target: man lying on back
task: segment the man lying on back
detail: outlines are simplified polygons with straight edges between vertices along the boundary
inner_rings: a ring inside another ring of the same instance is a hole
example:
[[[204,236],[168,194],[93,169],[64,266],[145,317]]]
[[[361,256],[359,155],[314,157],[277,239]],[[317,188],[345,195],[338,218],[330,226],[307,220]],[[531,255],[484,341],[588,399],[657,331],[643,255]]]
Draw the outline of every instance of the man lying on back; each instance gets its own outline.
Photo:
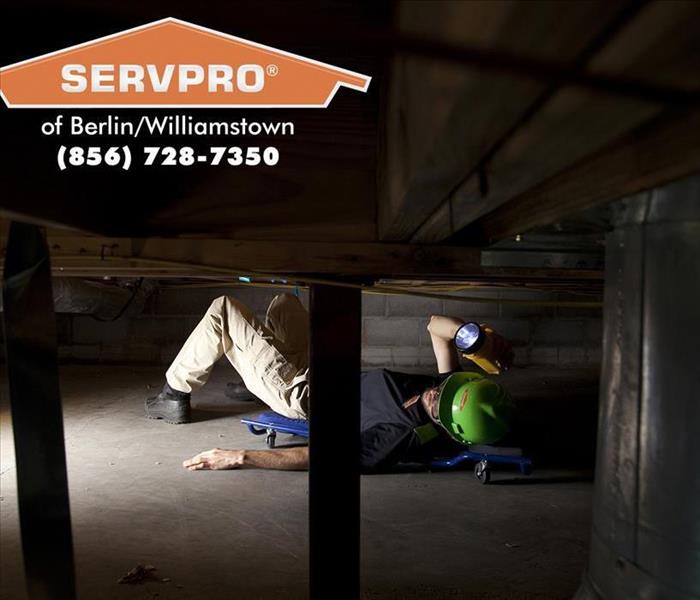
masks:
[[[455,340],[475,324],[448,316],[432,316],[427,326],[439,372],[434,376],[407,374],[381,369],[363,372],[361,376],[361,465],[364,472],[384,470],[399,462],[425,461],[461,444],[495,444],[509,432],[513,409],[511,399],[502,387],[479,373],[461,371]],[[263,323],[244,305],[228,295],[214,300],[166,373],[166,384],[158,396],[146,400],[146,416],[172,423],[185,423],[190,421],[190,394],[204,385],[215,363],[224,355],[240,375],[246,388],[277,413],[296,419],[308,419],[308,315],[296,296],[282,294],[272,300]],[[217,448],[200,453],[182,464],[190,470],[251,467],[290,470],[308,469],[308,446],[257,450]],[[485,325],[481,330],[488,338],[492,356],[499,370],[509,368],[513,358],[512,349],[506,340]]]

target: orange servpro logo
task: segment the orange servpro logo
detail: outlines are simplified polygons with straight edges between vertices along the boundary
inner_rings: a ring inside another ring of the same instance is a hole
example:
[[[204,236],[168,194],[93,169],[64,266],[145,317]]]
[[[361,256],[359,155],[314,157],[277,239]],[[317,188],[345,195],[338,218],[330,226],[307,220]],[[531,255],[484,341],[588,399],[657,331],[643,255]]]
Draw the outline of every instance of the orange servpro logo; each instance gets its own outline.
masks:
[[[0,68],[0,95],[9,108],[122,108],[217,107],[244,108],[292,108],[327,107],[341,86],[365,92],[370,84],[371,77],[172,18],[166,18],[155,22]]]

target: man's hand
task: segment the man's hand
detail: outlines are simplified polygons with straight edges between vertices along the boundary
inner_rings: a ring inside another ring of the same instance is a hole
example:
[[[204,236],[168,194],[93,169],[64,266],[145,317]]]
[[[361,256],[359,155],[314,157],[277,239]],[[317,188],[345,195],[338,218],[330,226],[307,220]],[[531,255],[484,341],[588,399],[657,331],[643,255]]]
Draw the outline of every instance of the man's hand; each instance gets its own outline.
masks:
[[[244,450],[230,450],[215,448],[214,449],[199,453],[194,457],[183,462],[183,467],[191,471],[198,470],[214,470],[235,469],[243,466],[244,454]]]
[[[506,339],[496,332],[495,332],[493,328],[486,324],[481,324],[483,331],[488,335],[491,340],[494,358],[496,365],[500,370],[507,370],[512,366],[514,358],[514,353],[511,345]]]

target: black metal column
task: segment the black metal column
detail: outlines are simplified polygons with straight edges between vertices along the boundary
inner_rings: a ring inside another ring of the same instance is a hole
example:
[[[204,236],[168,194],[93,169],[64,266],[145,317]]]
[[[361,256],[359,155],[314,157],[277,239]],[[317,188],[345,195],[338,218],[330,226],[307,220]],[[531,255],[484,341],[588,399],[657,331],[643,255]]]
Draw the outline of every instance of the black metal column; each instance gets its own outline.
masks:
[[[603,353],[596,474],[589,565],[575,600],[618,600],[639,599],[689,600],[700,598],[700,370],[697,365],[700,351],[700,176],[694,176],[626,199],[613,206],[615,230],[609,233],[606,242],[606,276]]]
[[[310,536],[310,596],[312,600],[345,599],[356,600],[359,596],[360,504],[359,450],[361,313],[361,290],[313,284],[310,291],[310,462],[309,482]]]
[[[19,512],[28,595],[33,600],[66,600],[75,598],[75,581],[61,402],[58,377],[56,331],[48,248],[42,230],[37,226],[13,222],[10,229],[4,267],[3,294],[7,365],[16,458]]]

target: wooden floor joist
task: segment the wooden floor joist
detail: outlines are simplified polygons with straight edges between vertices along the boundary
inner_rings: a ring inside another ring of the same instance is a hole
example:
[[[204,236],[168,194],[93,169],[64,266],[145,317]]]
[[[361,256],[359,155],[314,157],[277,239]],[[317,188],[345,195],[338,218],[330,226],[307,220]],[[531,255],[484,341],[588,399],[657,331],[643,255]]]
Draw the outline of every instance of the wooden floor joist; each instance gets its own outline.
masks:
[[[657,119],[643,126],[590,158],[585,159],[533,189],[521,195],[482,217],[456,235],[455,239],[476,239],[488,243],[509,237],[536,227],[554,223],[579,211],[646,190],[700,171],[700,109]]]
[[[410,244],[297,242],[143,238],[107,238],[92,236],[54,236],[48,235],[54,276],[96,277],[207,278],[230,280],[234,276],[278,277],[310,282],[341,279],[345,276],[370,280],[442,280],[468,283],[493,281],[507,285],[510,281],[529,282],[553,281],[590,283],[602,281],[602,271],[595,269],[508,267],[500,266],[482,267],[480,248],[452,246],[429,246]],[[0,235],[0,249],[4,249],[7,240]]]
[[[515,11],[541,10],[537,22],[558,15],[545,39],[535,30],[509,20],[515,30],[512,36],[507,26],[499,31],[505,44],[518,43],[537,48],[537,53],[569,66],[566,74],[606,72],[635,77],[650,83],[672,83],[691,92],[692,99],[683,105],[654,96],[655,100],[620,96],[575,85],[566,77],[547,86],[485,74],[474,81],[465,79],[461,87],[457,78],[447,91],[418,84],[440,74],[441,62],[422,74],[418,67],[395,69],[396,104],[402,111],[395,110],[388,133],[386,160],[383,176],[386,189],[380,194],[379,221],[381,239],[419,243],[448,243],[453,235],[582,161],[590,158],[671,108],[697,106],[697,56],[687,50],[698,35],[698,4],[659,2],[637,3],[605,3],[605,12],[598,14],[603,5],[592,3],[554,3],[516,3]],[[446,98],[453,98],[450,111],[426,110],[435,103],[447,104]],[[435,120],[427,131],[412,121],[429,122],[424,112],[430,112]],[[483,243],[474,236],[459,238],[473,246]],[[455,3],[470,13],[470,3]],[[437,98],[424,96],[432,89]],[[404,122],[411,123],[406,134]],[[633,52],[629,41],[636,40]]]
[[[315,242],[245,241],[222,239],[107,238],[83,236],[48,239],[52,255],[61,266],[69,267],[73,260],[88,266],[86,259],[93,258],[92,266],[100,268],[93,260],[98,257],[104,259],[105,265],[112,259],[139,259],[152,268],[175,271],[181,276],[206,274],[206,269],[240,270],[241,276],[249,272],[279,275],[297,273],[393,277],[426,274],[433,276],[453,276],[476,273],[480,270],[480,250],[475,248],[425,246],[404,244]]]

